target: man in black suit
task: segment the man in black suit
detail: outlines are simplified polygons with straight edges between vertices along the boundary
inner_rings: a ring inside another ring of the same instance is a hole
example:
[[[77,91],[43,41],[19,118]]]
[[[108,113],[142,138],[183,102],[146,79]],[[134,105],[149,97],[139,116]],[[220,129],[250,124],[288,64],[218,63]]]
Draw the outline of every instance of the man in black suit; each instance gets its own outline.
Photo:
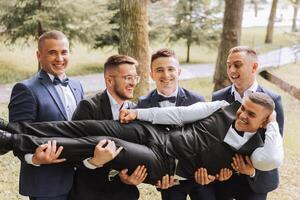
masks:
[[[149,94],[143,97],[140,97],[136,108],[166,107],[171,106],[188,106],[197,102],[201,102],[205,101],[203,96],[200,95],[181,87],[180,87],[178,82],[181,71],[178,60],[174,51],[170,49],[163,48],[156,51],[152,54],[151,58],[150,75],[156,85],[156,89],[152,90]],[[188,194],[192,200],[212,200],[213,191],[211,191],[210,186],[202,186],[196,183],[195,184],[195,180],[179,180],[176,185],[169,184],[172,187],[165,188],[169,186],[168,183],[164,183],[158,182],[161,184],[157,187],[162,187],[161,194],[163,200],[185,200]],[[172,182],[175,177],[171,176],[169,181]],[[179,168],[181,164],[179,162],[178,167]],[[165,179],[168,180],[168,177]]]
[[[65,71],[68,66],[69,54],[69,43],[67,38],[62,32],[53,30],[46,32],[40,36],[38,43],[37,58],[42,69],[35,75],[28,79],[16,84],[13,88],[9,105],[9,121],[14,122],[20,122],[24,121],[29,122],[56,121],[70,120],[77,104],[83,99],[83,90],[79,81],[67,78]],[[20,179],[20,194],[27,196],[32,200],[66,200],[72,185],[74,172],[73,165],[66,163],[61,163],[63,160],[57,158],[62,148],[57,149],[55,143],[50,143],[46,145],[37,148],[33,154],[22,155],[18,156],[21,160]],[[58,164],[46,165],[53,162]]]
[[[115,55],[108,58],[104,65],[104,76],[106,87],[104,91],[84,100],[80,102],[73,115],[72,120],[118,120],[119,115],[119,111],[122,107],[128,109],[136,105],[127,100],[133,98],[133,91],[140,78],[137,74],[136,67],[138,64],[136,60],[128,56],[122,55]],[[89,168],[85,166],[78,166],[75,175],[74,182],[69,199],[74,200],[80,200],[88,198],[90,200],[123,199],[132,200],[140,198],[138,189],[134,186],[144,181],[147,174],[144,166],[139,166],[131,176],[127,175],[126,170],[121,170],[119,179],[116,175],[113,180],[109,180],[109,176],[110,168],[105,166],[100,168],[95,167],[88,162],[93,163],[97,158],[101,160],[101,155],[95,155],[94,157],[86,160],[84,162]]]
[[[271,97],[275,103],[275,110],[277,114],[276,120],[278,122],[281,135],[283,135],[284,116],[281,98],[279,95],[259,85],[256,80],[256,73],[258,69],[258,64],[256,52],[252,49],[246,46],[238,46],[230,49],[227,61],[227,73],[229,78],[233,84],[232,85],[213,93],[212,98],[213,101],[218,100],[225,100],[228,102],[239,101],[241,102],[244,97],[253,92],[261,92],[265,93]],[[277,188],[279,183],[279,177],[277,168],[271,171],[263,172],[255,169],[251,164],[242,158],[241,159],[240,165],[245,166],[244,169],[237,170],[241,174],[236,174],[227,182],[215,184],[218,189],[218,199],[229,199],[234,198],[238,200],[265,200],[267,197],[267,193]]]
[[[125,149],[107,165],[119,170],[126,165],[132,172],[138,164],[143,164],[147,167],[148,175],[145,181],[153,184],[165,174],[174,174],[184,178],[194,178],[194,172],[200,166],[207,168],[210,174],[217,174],[221,168],[231,167],[232,157],[237,153],[249,156],[254,167],[259,170],[266,171],[279,167],[283,161],[283,151],[282,138],[273,112],[274,108],[274,102],[268,95],[261,93],[250,93],[243,101],[242,106],[238,101],[228,105],[225,101],[201,102],[185,107],[173,107],[127,110],[123,110],[121,114],[121,122],[127,122],[137,118],[157,124],[175,124],[181,126],[168,132],[163,128],[146,122],[136,121],[125,125],[115,121],[86,121],[30,123],[1,123],[0,128],[6,131],[1,131],[0,137],[1,151],[4,152],[13,149],[15,154],[31,152],[36,145],[42,144],[50,138],[43,138],[50,135],[61,145],[65,147],[61,157],[66,157],[69,161],[80,160],[91,155],[96,144],[104,138],[113,140]],[[175,159],[183,164],[178,171]],[[239,140],[241,134],[245,135],[244,140]],[[65,138],[60,137],[63,134]]]

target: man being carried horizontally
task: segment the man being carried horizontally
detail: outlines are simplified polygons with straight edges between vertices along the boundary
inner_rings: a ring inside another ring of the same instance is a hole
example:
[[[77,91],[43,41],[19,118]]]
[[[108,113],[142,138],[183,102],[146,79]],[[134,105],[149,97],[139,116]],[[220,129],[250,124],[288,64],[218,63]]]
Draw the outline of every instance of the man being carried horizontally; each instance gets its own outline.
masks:
[[[197,168],[202,167],[207,168],[209,174],[218,174],[221,168],[231,168],[232,160],[236,153],[249,156],[253,165],[256,169],[265,171],[277,168],[283,163],[283,151],[282,138],[275,117],[274,102],[268,95],[256,92],[245,97],[242,104],[235,102],[229,105],[225,101],[201,102],[185,107],[174,107],[126,110],[121,113],[121,122],[128,122],[136,118],[152,122],[153,124],[140,121],[135,121],[128,124],[121,124],[115,121],[93,121],[25,123],[2,123],[0,139],[1,152],[13,150],[15,154],[33,152],[38,145],[46,143],[50,138],[43,138],[46,131],[48,137],[50,132],[58,144],[64,147],[62,156],[70,161],[83,159],[91,156],[95,145],[102,139],[110,139],[123,148],[119,155],[107,164],[116,169],[125,169],[134,170],[136,166],[142,164],[147,167],[148,177],[144,182],[154,183],[166,174],[175,174],[179,176],[192,179]],[[153,123],[180,125],[182,127],[175,128],[167,132]],[[247,136],[242,142],[236,139],[239,132],[245,132]],[[176,170],[175,158],[182,162],[183,166],[180,171]],[[87,135],[95,135],[90,137],[84,137]],[[58,137],[62,135],[67,138]]]

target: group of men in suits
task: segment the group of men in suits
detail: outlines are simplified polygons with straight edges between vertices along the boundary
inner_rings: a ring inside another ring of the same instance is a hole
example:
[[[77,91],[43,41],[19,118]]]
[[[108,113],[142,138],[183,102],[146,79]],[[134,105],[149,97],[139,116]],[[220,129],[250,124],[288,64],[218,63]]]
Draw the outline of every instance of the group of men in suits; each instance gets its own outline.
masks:
[[[58,31],[50,31],[43,34],[39,39],[37,56],[41,69],[36,76],[15,85],[13,89],[9,106],[9,120],[13,122],[24,121],[31,122],[93,119],[98,120],[104,120],[109,119],[118,120],[120,109],[136,107],[141,108],[175,106],[187,106],[200,101],[205,101],[202,96],[180,87],[177,80],[180,75],[180,68],[178,60],[174,52],[168,49],[160,49],[151,56],[151,70],[150,75],[155,82],[156,88],[145,97],[141,97],[136,105],[129,101],[133,96],[134,89],[140,78],[135,70],[138,64],[136,60],[128,56],[122,55],[115,55],[108,58],[104,65],[104,75],[106,87],[104,91],[84,100],[82,88],[79,82],[67,78],[65,71],[68,65],[69,46],[68,41],[64,34]],[[116,156],[121,149],[115,149],[112,141],[100,141],[95,148],[93,157],[76,164],[74,172],[74,165],[64,163],[59,157],[64,147],[57,147],[55,140],[38,147],[33,155],[27,154],[21,157],[20,188],[20,193],[34,200],[94,199],[139,199],[139,192],[135,186],[144,181],[147,175],[147,169],[143,166],[139,166],[132,174],[128,175],[126,169],[120,171],[119,176],[109,177],[110,169],[104,165],[112,152]],[[163,199],[186,199],[187,194],[193,199],[211,200],[216,199],[247,199],[255,200],[266,199],[268,192],[276,188],[278,184],[278,171],[263,172],[256,170],[248,160],[240,156],[236,163],[238,175],[228,171],[220,172],[222,182],[215,181],[214,176],[207,174],[206,170],[202,168],[195,172],[195,181],[187,180],[181,180],[175,184],[174,177],[167,175],[157,182],[157,187],[161,189]],[[282,135],[283,129],[283,111],[280,96],[258,85],[255,78],[258,67],[256,52],[249,48],[240,46],[230,50],[227,62],[227,73],[233,85],[214,93],[213,100],[239,101],[250,92],[257,91],[264,92],[271,96],[276,105],[277,119]]]

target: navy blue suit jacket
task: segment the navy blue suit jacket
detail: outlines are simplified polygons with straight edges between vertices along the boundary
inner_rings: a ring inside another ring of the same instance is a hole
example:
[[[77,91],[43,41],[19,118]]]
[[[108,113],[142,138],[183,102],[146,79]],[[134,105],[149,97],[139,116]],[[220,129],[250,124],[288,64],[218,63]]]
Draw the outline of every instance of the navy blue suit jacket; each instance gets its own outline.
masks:
[[[204,97],[198,94],[187,90],[183,88],[179,87],[176,101],[176,106],[188,106],[195,103],[200,101],[203,102],[205,101]],[[143,108],[160,107],[157,97],[157,91],[156,89],[152,91],[147,95],[139,98],[137,106],[139,108]]]
[[[22,121],[32,122],[51,121],[58,121],[67,120],[67,115],[62,102],[52,82],[47,73],[41,70],[36,75],[29,79],[15,85],[12,91],[10,102],[8,106],[9,110],[9,121],[13,122]],[[63,163],[50,165],[42,165],[38,167],[25,163],[23,156],[21,164],[20,177],[20,194],[33,197],[52,197],[67,194],[72,186],[74,170],[72,165]],[[80,83],[77,81],[70,79],[69,84],[77,103],[83,98],[83,90]]]
[[[251,178],[247,177],[249,185],[254,192],[259,193],[267,193],[277,188],[279,183],[279,176],[278,171],[279,170],[275,169],[270,171],[264,172],[257,170],[256,169],[256,174],[254,178]],[[281,135],[283,135],[284,119],[284,115],[281,98],[279,95],[271,91],[260,86],[258,86],[257,91],[258,92],[262,92],[267,94],[272,98],[275,103],[275,110],[277,114],[277,120],[279,127]],[[212,97],[212,101],[221,100],[225,100],[230,103],[234,101],[234,97],[231,93],[231,89],[232,85],[227,87],[213,93]]]

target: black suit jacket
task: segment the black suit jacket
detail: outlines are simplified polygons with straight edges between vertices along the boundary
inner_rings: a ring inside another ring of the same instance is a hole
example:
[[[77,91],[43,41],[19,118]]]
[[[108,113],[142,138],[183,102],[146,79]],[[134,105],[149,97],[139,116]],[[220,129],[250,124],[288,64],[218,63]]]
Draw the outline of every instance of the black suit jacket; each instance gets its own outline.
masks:
[[[254,192],[259,193],[267,193],[277,188],[279,184],[279,176],[278,171],[279,170],[275,169],[270,171],[264,172],[257,170],[256,169],[256,174],[254,178],[251,178],[247,177],[247,178],[249,185]],[[277,114],[277,120],[279,127],[281,135],[283,135],[284,119],[284,115],[281,98],[279,95],[271,91],[260,86],[258,86],[257,91],[258,92],[262,92],[267,94],[272,98],[275,103],[275,110]],[[225,100],[230,103],[234,101],[234,97],[231,93],[231,89],[232,85],[227,87],[213,93],[212,98],[213,101],[218,100]]]
[[[87,168],[80,163],[77,168],[75,173],[74,182],[72,190],[70,194],[70,200],[80,200],[85,199],[94,200],[109,199],[113,199],[112,194],[117,193],[117,192],[121,193],[121,191],[111,191],[117,189],[115,188],[123,187],[123,188],[127,187],[128,191],[128,199],[138,199],[138,192],[136,189],[122,183],[117,179],[112,182],[108,180],[108,176],[110,169],[109,167],[100,167],[102,168],[92,170]],[[73,115],[72,120],[111,120],[113,119],[110,102],[106,89],[103,93],[98,93],[92,97],[81,101],[75,111]],[[136,194],[130,194],[130,192],[134,193]],[[131,196],[137,196],[132,198]]]

